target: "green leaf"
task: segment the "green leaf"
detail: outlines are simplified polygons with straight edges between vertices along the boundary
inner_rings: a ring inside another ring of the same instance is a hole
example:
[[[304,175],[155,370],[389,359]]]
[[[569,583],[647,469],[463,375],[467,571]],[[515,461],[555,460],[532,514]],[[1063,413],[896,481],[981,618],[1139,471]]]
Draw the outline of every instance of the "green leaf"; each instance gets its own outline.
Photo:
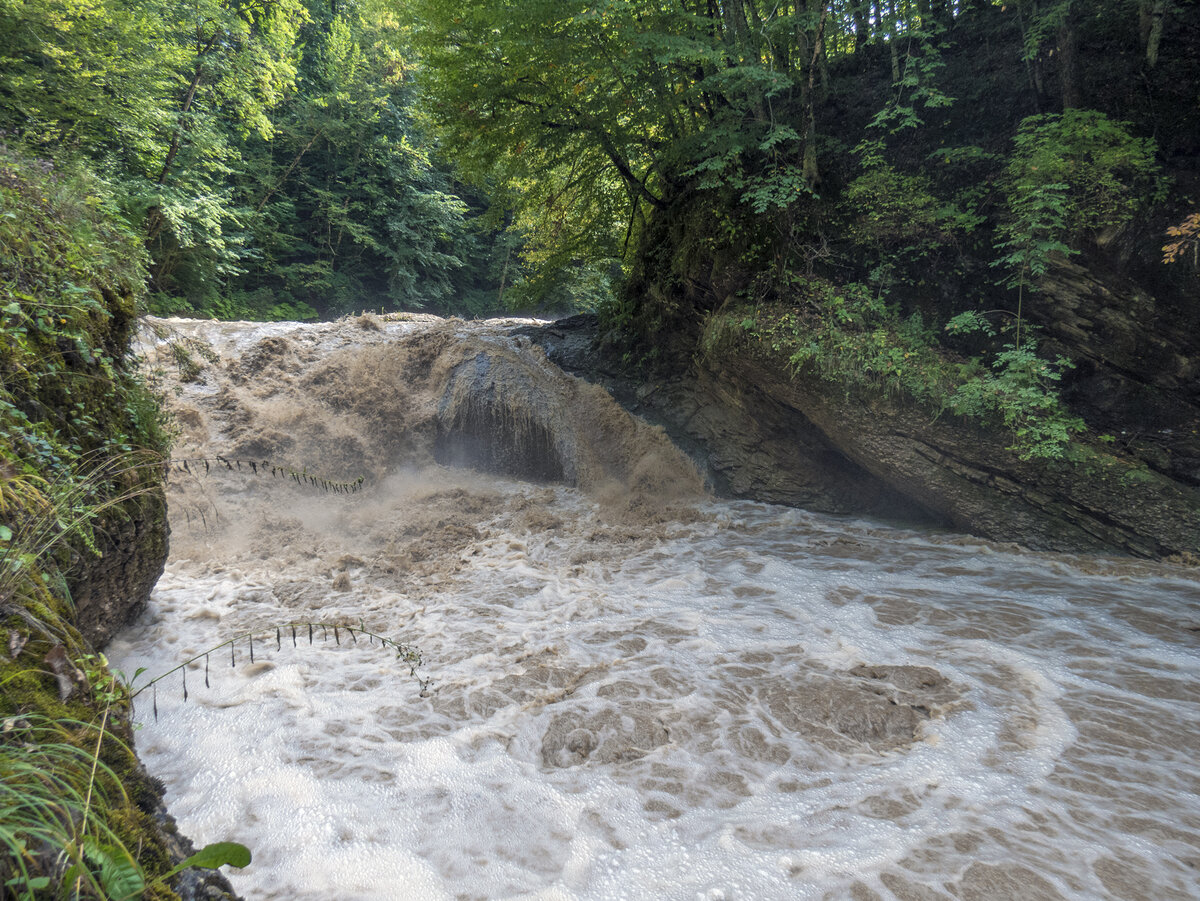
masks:
[[[10,527],[0,524],[0,541],[9,541],[13,538],[13,533]]]
[[[98,864],[100,869],[99,880],[107,896],[116,901],[134,901],[141,898],[146,886],[144,876],[140,868],[122,847],[101,845],[93,839],[88,838],[84,840],[84,854],[94,864]]]
[[[6,888],[20,889],[24,889],[28,891],[37,891],[45,889],[49,887],[51,883],[50,877],[41,876],[28,879],[18,876],[9,880],[4,884]]]
[[[234,842],[218,842],[206,846],[186,859],[166,874],[164,878],[169,878],[190,867],[197,867],[207,869],[215,869],[226,864],[240,869],[248,865],[252,858],[251,851],[244,845]]]

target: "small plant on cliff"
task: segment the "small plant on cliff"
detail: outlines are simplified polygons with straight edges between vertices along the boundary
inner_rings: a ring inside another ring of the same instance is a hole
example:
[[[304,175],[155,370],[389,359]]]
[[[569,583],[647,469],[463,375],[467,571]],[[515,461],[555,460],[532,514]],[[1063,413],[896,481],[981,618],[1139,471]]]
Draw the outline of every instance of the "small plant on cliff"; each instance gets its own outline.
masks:
[[[89,749],[79,746],[79,738],[90,739],[94,732],[101,742],[112,736],[88,723],[54,720],[32,715],[6,718],[0,725],[0,843],[0,876],[8,896],[23,898],[67,894],[125,898],[133,895],[115,874],[118,869],[135,868],[137,864],[101,814],[115,803],[108,793],[120,790],[120,782],[111,768]],[[54,848],[56,853],[47,856],[45,848]]]
[[[1003,285],[1018,292],[1015,349],[1021,349],[1022,300],[1026,291],[1037,290],[1055,258],[1076,254],[1079,244],[1125,225],[1143,207],[1164,197],[1166,185],[1159,175],[1153,140],[1134,138],[1123,125],[1094,110],[1069,109],[1060,114],[1031,116],[1022,121],[1014,141],[1014,152],[1001,180],[1005,198],[1004,218],[997,231],[998,258],[991,264],[1004,272]]]
[[[1166,188],[1155,159],[1156,148],[1153,140],[1133,137],[1124,124],[1112,120],[1097,110],[1069,109],[1060,114],[1034,115],[1022,121],[1014,141],[1014,152],[1003,178],[1003,188],[1014,220],[1021,220],[1020,212],[1012,207],[1016,201],[1054,186],[1063,218],[1055,236],[1069,243],[1100,235],[1104,230],[1124,226],[1140,209],[1163,198]]]
[[[1021,345],[1007,344],[993,359],[989,367],[976,357],[963,366],[965,378],[950,398],[949,407],[955,414],[1001,423],[1013,433],[1014,443],[1010,448],[1023,460],[1058,460],[1064,458],[1072,438],[1086,430],[1085,422],[1065,409],[1056,389],[1064,371],[1072,367],[1072,363],[1061,355],[1052,360],[1043,359],[1036,353],[1037,343],[1027,338]]]
[[[907,397],[940,410],[944,398],[953,388],[953,368],[936,353],[935,338],[919,315],[902,318],[884,296],[863,284],[836,285],[821,278],[791,276],[795,300],[792,308],[762,308],[749,315],[730,314],[712,318],[706,337],[710,349],[718,339],[721,322],[736,319],[740,330],[752,334],[777,353],[783,353],[794,370],[810,370],[824,379],[842,384],[847,393],[864,390],[897,398]]]
[[[957,358],[938,346],[936,337],[918,316],[904,318],[878,294],[863,285],[835,285],[816,278],[794,279],[799,299],[793,307],[730,311],[711,318],[703,340],[707,353],[715,353],[734,333],[750,334],[778,354],[785,354],[792,368],[813,372],[824,380],[841,384],[846,393],[862,392],[915,402],[936,416],[947,412],[1011,430],[1013,442],[1009,449],[1025,460],[1065,459],[1071,439],[1085,430],[1082,420],[1068,413],[1057,392],[1057,384],[1071,364],[1066,358],[1042,359],[1027,332],[1020,345],[1010,341],[991,357]],[[997,332],[984,315],[973,311],[956,316],[946,328],[953,334],[978,334],[991,339]]]
[[[64,543],[76,540],[89,553],[99,555],[94,530],[106,513],[117,510],[128,501],[153,490],[146,477],[147,472],[161,471],[162,461],[156,454],[143,451],[125,453],[114,458],[92,453],[72,471],[49,480],[34,473],[19,473],[8,463],[9,473],[0,482],[0,613],[19,613],[26,608],[13,600],[28,599],[38,593],[30,581],[46,571]],[[30,622],[46,625],[45,614],[27,617]]]

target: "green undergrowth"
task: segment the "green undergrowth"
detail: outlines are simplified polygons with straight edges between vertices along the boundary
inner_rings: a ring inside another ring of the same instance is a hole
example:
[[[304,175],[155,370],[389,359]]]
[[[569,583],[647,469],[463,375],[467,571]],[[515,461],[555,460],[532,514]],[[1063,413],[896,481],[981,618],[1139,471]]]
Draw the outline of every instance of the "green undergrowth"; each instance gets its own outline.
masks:
[[[128,350],[145,274],[142,244],[114,212],[103,183],[83,170],[60,171],[54,164],[0,145],[0,739],[0,895],[16,898],[174,898],[167,882],[174,864],[153,815],[159,792],[132,752],[129,693],[77,629],[70,590],[97,564],[114,523],[147,513],[146,500],[160,505],[169,435],[157,398],[137,377]]]
[[[746,304],[724,308],[709,317],[701,344],[704,354],[717,355],[734,344],[749,339],[794,372],[811,372],[826,381],[841,385],[846,394],[867,398],[880,397],[922,408],[935,417],[948,414],[1007,431],[1013,440],[1009,448],[1023,460],[1061,460],[1073,458],[1072,440],[1086,429],[1082,420],[1068,412],[1056,389],[1069,360],[1043,357],[1028,325],[1020,340],[1000,332],[980,316],[969,321],[960,316],[939,328],[916,313],[904,317],[882,294],[858,282],[840,286],[816,277],[795,280],[792,304]],[[949,351],[940,340],[942,332],[978,332],[993,340],[990,350],[967,357]]]

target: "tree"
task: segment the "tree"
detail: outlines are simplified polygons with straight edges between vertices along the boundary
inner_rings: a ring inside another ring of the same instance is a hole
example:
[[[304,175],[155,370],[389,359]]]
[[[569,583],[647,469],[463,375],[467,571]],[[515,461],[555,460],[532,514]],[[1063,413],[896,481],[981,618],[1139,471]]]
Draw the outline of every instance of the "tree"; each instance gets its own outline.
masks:
[[[306,50],[299,69],[300,87],[279,109],[271,140],[259,135],[247,143],[242,188],[254,209],[254,244],[259,257],[252,272],[235,280],[240,295],[261,297],[266,305],[293,304],[292,312],[315,309],[336,314],[369,305],[417,305],[449,298],[461,260],[454,245],[464,238],[466,205],[455,195],[447,178],[435,167],[410,111],[414,89],[400,29],[370,11],[349,7],[336,12],[314,3],[302,39]]]
[[[798,194],[811,193],[819,184],[815,98],[831,4],[801,1],[760,6],[757,0],[665,2],[653,0],[537,0],[520,4],[418,0],[415,6],[426,90],[449,152],[468,179],[502,185],[515,208],[515,226],[528,236],[530,257],[560,263],[582,255],[601,260],[628,251],[651,213],[663,214],[670,200],[682,190],[734,190],[740,202],[760,212],[788,205]]]

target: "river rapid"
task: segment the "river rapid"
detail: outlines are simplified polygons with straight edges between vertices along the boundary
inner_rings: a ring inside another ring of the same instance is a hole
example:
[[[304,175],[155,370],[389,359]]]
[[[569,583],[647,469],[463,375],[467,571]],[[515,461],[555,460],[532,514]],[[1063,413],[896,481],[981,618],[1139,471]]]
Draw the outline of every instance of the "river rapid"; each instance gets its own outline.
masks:
[[[138,753],[166,786],[169,808],[196,844],[233,839],[253,848],[253,864],[229,876],[247,899],[701,899],[1181,900],[1200,897],[1200,589],[1195,570],[1126,560],[1039,554],[965,538],[707,496],[689,464],[659,432],[629,418],[599,389],[562,374],[505,323],[445,323],[430,317],[367,317],[323,325],[158,321],[143,341],[165,371],[181,432],[171,487],[172,556],[146,613],[109,647],[113,665],[145,680],[244,632],[257,636],[199,660],[174,674],[137,696]],[[424,658],[417,671],[350,625],[417,647]],[[455,465],[485,459],[505,476]],[[360,477],[361,491],[327,490]]]

